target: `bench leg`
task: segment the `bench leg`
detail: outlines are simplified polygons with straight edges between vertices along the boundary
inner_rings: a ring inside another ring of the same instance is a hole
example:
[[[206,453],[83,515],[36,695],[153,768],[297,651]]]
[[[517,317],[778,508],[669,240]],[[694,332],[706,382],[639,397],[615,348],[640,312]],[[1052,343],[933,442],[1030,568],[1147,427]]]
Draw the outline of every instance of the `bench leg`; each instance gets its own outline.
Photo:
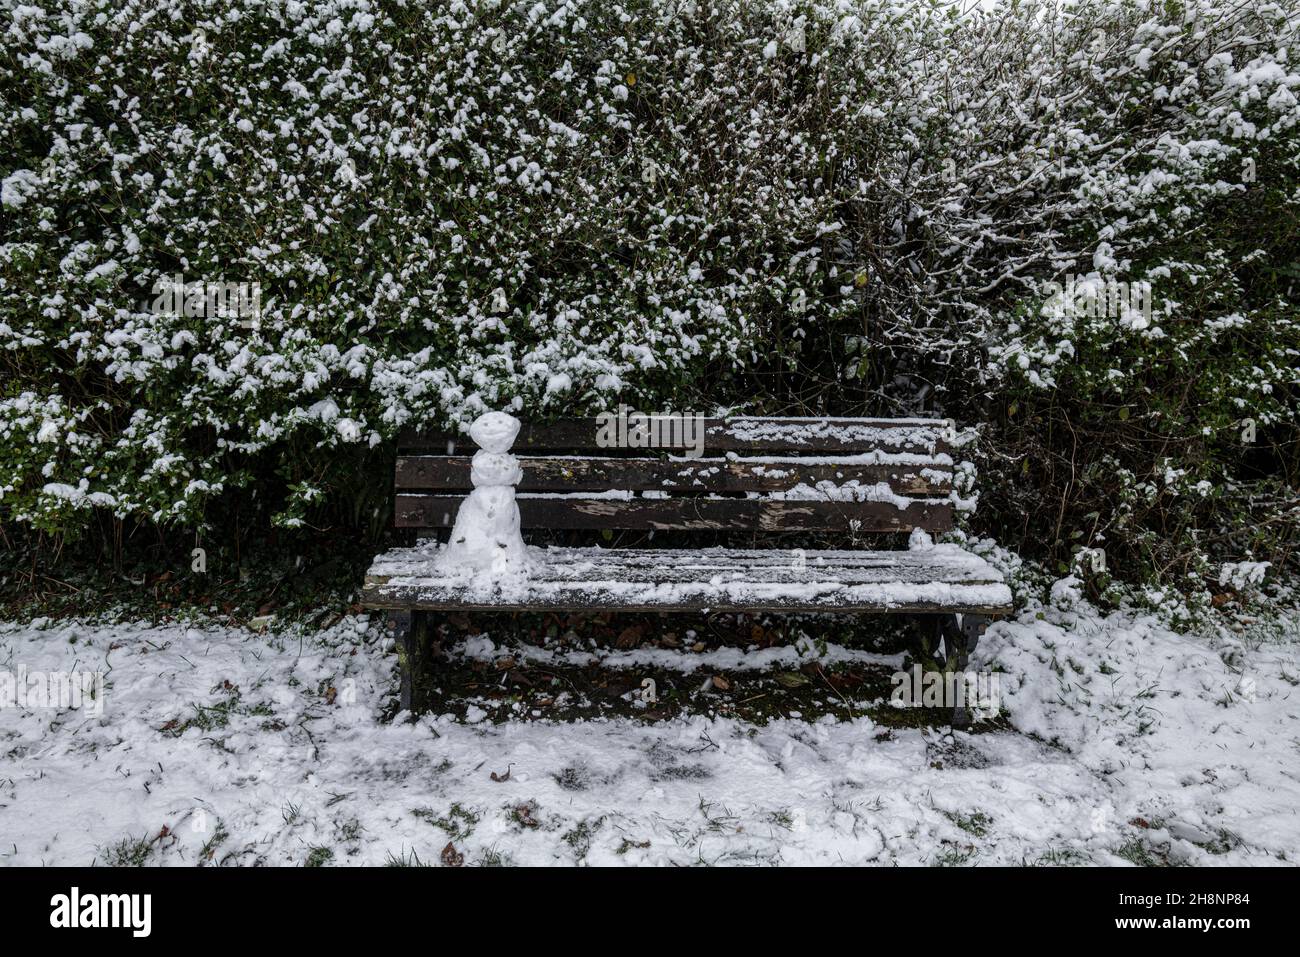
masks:
[[[920,633],[919,652],[925,670],[938,670],[945,675],[954,675],[953,689],[963,696],[958,703],[954,701],[951,722],[954,727],[967,727],[972,723],[971,702],[964,700],[964,675],[971,656],[991,619],[985,616],[967,615],[935,615],[917,616],[916,623]]]
[[[400,709],[417,714],[427,710],[430,704],[430,684],[433,679],[434,667],[434,641],[435,631],[430,612],[414,611],[409,613],[401,612],[393,617],[399,622],[397,637],[397,647],[400,669]]]
[[[946,670],[957,674],[959,681],[963,681],[970,657],[991,620],[985,616],[965,614],[945,617],[943,630],[945,640]],[[970,703],[962,698],[962,702],[954,705],[952,723],[953,727],[968,727],[972,722]]]

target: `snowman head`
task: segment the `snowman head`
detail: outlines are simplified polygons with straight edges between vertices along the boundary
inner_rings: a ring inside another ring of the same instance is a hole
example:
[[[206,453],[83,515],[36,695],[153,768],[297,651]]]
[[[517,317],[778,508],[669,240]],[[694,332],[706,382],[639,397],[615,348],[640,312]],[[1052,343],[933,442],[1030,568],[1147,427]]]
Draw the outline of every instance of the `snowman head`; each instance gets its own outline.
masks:
[[[479,445],[482,450],[493,453],[505,453],[510,449],[521,427],[520,421],[507,413],[499,412],[489,412],[477,418],[470,427],[470,436]]]

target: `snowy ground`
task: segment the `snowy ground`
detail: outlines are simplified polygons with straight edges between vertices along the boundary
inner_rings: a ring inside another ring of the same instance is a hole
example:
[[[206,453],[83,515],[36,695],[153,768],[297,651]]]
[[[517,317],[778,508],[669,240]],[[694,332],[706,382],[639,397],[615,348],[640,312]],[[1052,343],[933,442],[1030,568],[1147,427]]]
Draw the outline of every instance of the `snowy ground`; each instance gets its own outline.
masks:
[[[423,863],[514,864],[876,863],[880,864],[1091,863],[1287,864],[1300,860],[1300,636],[1293,629],[1239,645],[1171,633],[1149,619],[1048,609],[991,628],[977,664],[998,666],[1009,729],[971,734],[877,726],[869,719],[781,719],[764,726],[694,716],[648,724],[628,718],[562,723],[523,716],[497,723],[471,707],[472,723],[449,716],[386,723],[395,687],[391,639],[364,619],[349,619],[313,637],[261,635],[233,629],[60,623],[0,624],[0,671],[108,671],[103,711],[0,710],[0,863],[25,865],[106,863],[345,864]],[[722,661],[729,668],[789,666],[778,653]],[[698,670],[700,656],[659,650],[656,665]],[[492,651],[481,638],[460,645],[469,656]]]

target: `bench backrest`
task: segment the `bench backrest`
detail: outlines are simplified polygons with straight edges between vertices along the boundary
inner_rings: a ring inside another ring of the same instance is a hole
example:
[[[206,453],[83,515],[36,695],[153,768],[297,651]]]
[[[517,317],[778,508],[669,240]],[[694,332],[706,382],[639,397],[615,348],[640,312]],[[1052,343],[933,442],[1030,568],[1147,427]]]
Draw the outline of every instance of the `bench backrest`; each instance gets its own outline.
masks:
[[[524,528],[798,532],[905,533],[917,528],[936,533],[952,528],[954,467],[952,422],[928,419],[801,418],[738,417],[674,422],[667,416],[638,430],[633,418],[629,442],[693,439],[691,426],[703,427],[702,456],[689,457],[682,448],[628,447],[629,432],[606,419],[569,419],[546,425],[524,425],[511,451],[521,459],[523,477],[516,491]],[[460,503],[470,490],[470,459],[476,447],[468,437],[450,432],[410,431],[400,436],[395,471],[395,526],[429,532],[452,525]],[[610,448],[611,435],[625,441]]]

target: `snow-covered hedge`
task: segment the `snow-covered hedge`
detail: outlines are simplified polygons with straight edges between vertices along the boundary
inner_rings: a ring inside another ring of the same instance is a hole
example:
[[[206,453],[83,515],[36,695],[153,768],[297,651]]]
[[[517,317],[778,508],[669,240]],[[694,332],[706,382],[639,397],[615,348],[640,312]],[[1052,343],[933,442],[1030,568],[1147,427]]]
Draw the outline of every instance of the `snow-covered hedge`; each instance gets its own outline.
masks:
[[[1300,78],[1295,4],[1130,0],[1059,9],[1031,0],[983,15],[936,4],[861,0],[495,0],[443,3],[412,0],[0,0],[0,179],[0,515],[53,530],[77,530],[98,513],[165,524],[202,525],[236,489],[291,527],[376,478],[377,449],[404,424],[466,419],[491,406],[536,416],[602,408],[620,400],[651,408],[935,412],[994,422],[993,444],[1059,458],[1066,423],[1115,433],[1114,464],[1097,467],[1125,483],[1077,545],[1145,522],[1125,495],[1237,495],[1239,451],[1215,447],[1212,436],[1250,417],[1266,443],[1293,441],[1296,378],[1295,235]],[[1043,285],[1150,284],[1149,309],[1093,318]],[[1019,461],[989,463],[988,475],[1042,501],[1062,483]],[[201,285],[168,303],[166,282]]]

